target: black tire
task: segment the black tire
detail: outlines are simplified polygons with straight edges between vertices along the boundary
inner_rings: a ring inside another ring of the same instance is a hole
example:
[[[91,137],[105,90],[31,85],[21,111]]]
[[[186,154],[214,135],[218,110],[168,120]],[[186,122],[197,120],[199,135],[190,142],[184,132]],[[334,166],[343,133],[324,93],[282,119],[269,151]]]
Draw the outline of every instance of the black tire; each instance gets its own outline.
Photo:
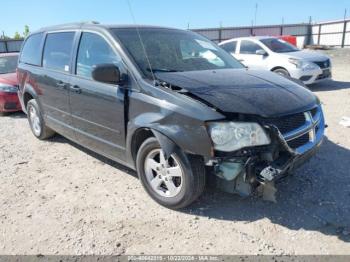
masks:
[[[7,114],[9,113],[3,112],[0,111],[0,117],[5,116],[9,115]]]
[[[32,133],[39,139],[42,140],[52,137],[55,133],[53,130],[46,126],[44,120],[42,116],[42,111],[41,113],[40,107],[35,99],[31,99],[27,104],[27,116]],[[38,125],[35,125],[33,121],[32,122],[31,117],[34,111],[33,111],[34,109],[36,113],[38,118]],[[35,127],[40,127],[40,130]]]
[[[281,68],[276,68],[278,69],[273,70],[273,72],[286,77],[290,77],[290,76],[289,72],[285,69]]]
[[[173,197],[164,197],[157,193],[151,186],[146,177],[145,164],[146,159],[150,152],[157,149],[161,149],[159,143],[156,138],[152,137],[145,140],[138,151],[136,162],[137,172],[143,186],[146,191],[155,201],[161,205],[171,209],[178,209],[186,207],[196,200],[203,192],[205,187],[206,182],[205,167],[203,159],[200,156],[188,155],[182,152],[182,151],[172,154],[178,161],[181,166],[183,177],[181,180],[182,186],[178,194]]]

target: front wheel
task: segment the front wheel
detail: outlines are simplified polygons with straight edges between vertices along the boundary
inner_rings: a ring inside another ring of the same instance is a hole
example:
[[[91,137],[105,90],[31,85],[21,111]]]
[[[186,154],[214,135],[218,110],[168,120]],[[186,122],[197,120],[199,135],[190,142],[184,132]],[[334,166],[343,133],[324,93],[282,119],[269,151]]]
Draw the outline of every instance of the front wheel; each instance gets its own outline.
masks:
[[[288,71],[282,68],[278,68],[278,69],[273,70],[273,72],[286,77],[290,77],[290,75]]]
[[[138,174],[142,184],[147,193],[158,203],[168,208],[175,209],[183,208],[189,205],[199,197],[203,191],[205,186],[205,169],[203,161],[199,156],[189,156],[182,152],[174,153],[166,160],[163,152],[156,138],[153,137],[146,140],[141,146],[138,152],[136,162]]]

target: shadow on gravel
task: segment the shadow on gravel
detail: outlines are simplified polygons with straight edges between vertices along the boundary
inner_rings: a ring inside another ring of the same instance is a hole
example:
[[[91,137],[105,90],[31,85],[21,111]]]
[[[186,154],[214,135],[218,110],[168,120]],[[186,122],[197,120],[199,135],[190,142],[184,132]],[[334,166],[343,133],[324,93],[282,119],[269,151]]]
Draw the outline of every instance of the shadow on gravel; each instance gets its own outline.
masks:
[[[69,140],[62,136],[58,134],[56,134],[56,135],[49,139],[49,141],[56,143],[62,143],[69,144],[74,147],[83,152],[100,161],[104,163],[120,170],[121,171],[133,176],[137,178],[138,177],[137,173],[133,170],[125,166],[107,158],[84,147],[70,140]]]
[[[257,221],[261,219],[268,218],[272,223],[280,225],[292,230],[297,230],[301,229],[309,231],[318,231],[327,235],[333,235],[346,242],[350,242],[350,173],[349,169],[350,151],[326,139],[318,154],[304,166],[297,170],[295,174],[284,179],[276,185],[278,190],[277,199],[277,203],[266,202],[256,196],[244,199],[238,196],[224,193],[217,190],[211,189],[207,190],[201,198],[189,208],[181,211],[189,213],[199,216],[230,221],[246,221],[247,223]]]
[[[350,89],[350,82],[336,81],[330,80],[329,80],[315,84],[309,85],[309,89],[312,91],[332,91],[346,89]]]
[[[291,230],[319,231],[324,234],[336,236],[345,242],[350,242],[350,173],[349,169],[350,151],[334,143],[326,138],[319,152],[311,160],[292,175],[279,182],[276,186],[278,190],[277,197],[277,203],[266,202],[256,196],[245,198],[235,195],[225,193],[213,188],[208,188],[200,199],[188,208],[181,210],[180,212],[216,219],[231,221],[243,221],[248,223],[267,218],[273,223],[283,226]],[[110,166],[118,169],[137,178],[136,172],[124,166],[106,158],[60,136],[56,135],[51,141],[57,143],[67,143]]]
[[[1,116],[0,117],[6,117],[19,119],[23,118],[27,118],[26,114],[24,112],[20,111],[21,112],[17,112],[5,113],[5,115]]]

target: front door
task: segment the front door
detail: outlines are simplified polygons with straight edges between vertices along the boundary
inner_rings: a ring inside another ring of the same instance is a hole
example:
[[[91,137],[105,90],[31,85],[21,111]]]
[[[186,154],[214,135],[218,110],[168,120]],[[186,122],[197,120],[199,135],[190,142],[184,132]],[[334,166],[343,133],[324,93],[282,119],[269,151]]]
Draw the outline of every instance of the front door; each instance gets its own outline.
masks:
[[[125,135],[124,114],[125,90],[116,85],[108,84],[95,81],[92,78],[92,72],[95,66],[100,64],[111,63],[116,64],[123,73],[123,69],[120,56],[113,49],[106,39],[100,35],[88,32],[83,32],[79,44],[75,66],[75,75],[72,76],[70,84],[70,100],[71,114],[77,137],[78,142],[83,145],[110,158],[124,160],[125,158]]]
[[[258,50],[265,50],[260,45],[252,41],[248,40],[241,40],[237,54],[234,56],[243,64],[251,69],[264,70],[268,68],[268,64],[267,62],[268,56],[266,56],[260,55],[256,53]]]

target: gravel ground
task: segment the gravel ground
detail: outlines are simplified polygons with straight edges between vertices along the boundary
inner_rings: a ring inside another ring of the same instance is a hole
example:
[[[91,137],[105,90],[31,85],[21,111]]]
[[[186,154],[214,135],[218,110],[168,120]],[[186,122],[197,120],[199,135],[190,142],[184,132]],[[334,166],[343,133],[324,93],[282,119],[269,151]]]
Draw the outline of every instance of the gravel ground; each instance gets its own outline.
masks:
[[[235,195],[226,194],[209,188],[199,201],[186,210],[172,211],[159,206],[146,195],[133,171],[90,152],[59,136],[44,142],[38,140],[31,134],[25,115],[17,113],[0,119],[0,254],[207,254],[350,254],[350,129],[339,125],[342,116],[350,116],[350,50],[339,50],[329,52],[333,59],[334,67],[334,80],[311,87],[322,100],[328,125],[327,138],[318,155],[293,175],[278,184],[277,203],[265,202],[259,198],[254,197],[243,199]]]

